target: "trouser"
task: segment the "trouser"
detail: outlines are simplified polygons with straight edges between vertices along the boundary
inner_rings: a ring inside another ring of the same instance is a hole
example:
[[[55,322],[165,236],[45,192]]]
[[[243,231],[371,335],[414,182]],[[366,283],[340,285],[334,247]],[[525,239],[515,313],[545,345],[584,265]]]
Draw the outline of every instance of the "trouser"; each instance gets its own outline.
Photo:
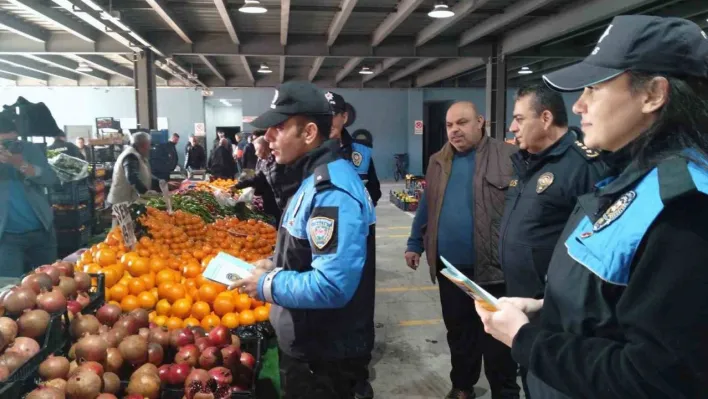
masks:
[[[354,386],[361,376],[362,365],[367,366],[369,361],[365,358],[344,359],[315,362],[308,362],[296,359],[288,355],[281,350],[279,354],[279,358],[282,399],[354,399]]]
[[[360,369],[357,373],[358,377],[357,381],[363,383],[369,380],[370,375],[369,370],[369,364],[373,357],[369,354],[363,358],[364,362],[360,365]],[[373,268],[373,281],[376,281],[376,225],[374,224],[370,226],[369,233],[372,237],[371,242],[375,250],[367,252],[373,257],[374,270]],[[371,341],[375,342],[375,332],[374,309],[371,309],[370,334]],[[372,302],[372,306],[375,306],[375,297]]]
[[[525,367],[520,367],[519,370],[519,375],[521,379],[522,383],[522,387],[525,394],[525,398],[527,399],[531,399],[532,397],[530,393],[530,392],[527,380],[528,374],[528,369],[524,368]]]
[[[19,277],[37,267],[46,264],[51,264],[57,260],[57,246],[56,235],[53,226],[50,231],[42,230],[38,230],[20,234],[4,232],[0,238],[0,260],[2,260],[0,268],[0,276],[5,277]]]
[[[447,337],[451,355],[452,369],[450,375],[453,387],[459,389],[472,391],[481,374],[482,361],[484,361],[485,374],[490,385],[493,399],[519,398],[519,388],[516,381],[517,371],[517,365],[511,356],[510,348],[495,339],[484,331],[483,323],[476,312],[473,299],[438,271],[437,276],[441,301],[443,318],[447,331]],[[496,297],[504,296],[505,284],[484,285],[487,291]],[[473,269],[460,269],[472,280]]]

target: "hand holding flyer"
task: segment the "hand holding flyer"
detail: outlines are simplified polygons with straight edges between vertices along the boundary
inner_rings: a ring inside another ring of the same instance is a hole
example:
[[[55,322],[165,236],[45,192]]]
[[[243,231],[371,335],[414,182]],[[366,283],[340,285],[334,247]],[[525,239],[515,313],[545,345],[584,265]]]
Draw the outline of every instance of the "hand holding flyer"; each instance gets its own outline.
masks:
[[[203,276],[208,279],[227,286],[227,287],[231,285],[236,281],[243,279],[251,275],[255,269],[254,266],[240,259],[222,252],[220,252],[217,256],[212,259],[203,273]]]
[[[472,281],[451,264],[445,258],[441,256],[441,260],[445,266],[440,273],[454,283],[483,307],[487,310],[494,312],[500,310],[499,306],[498,299],[489,293],[480,286]]]

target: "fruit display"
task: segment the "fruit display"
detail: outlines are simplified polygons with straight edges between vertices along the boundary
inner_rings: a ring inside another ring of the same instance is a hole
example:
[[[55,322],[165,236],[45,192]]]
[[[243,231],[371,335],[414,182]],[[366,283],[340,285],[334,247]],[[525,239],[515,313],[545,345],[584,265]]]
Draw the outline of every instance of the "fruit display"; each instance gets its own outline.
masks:
[[[173,211],[180,210],[201,217],[204,222],[211,223],[217,218],[223,217],[234,214],[233,210],[226,207],[222,207],[217,201],[212,193],[204,191],[188,191],[180,194],[176,194],[171,197]],[[147,207],[156,208],[162,210],[166,209],[165,200],[161,197],[150,199],[147,203]]]
[[[149,320],[157,326],[172,330],[188,327],[200,326],[208,331],[220,325],[230,328],[267,321],[271,306],[234,291],[228,291],[225,286],[205,279],[201,274],[212,258],[221,251],[249,262],[267,258],[272,254],[276,238],[275,228],[262,222],[232,218],[220,219],[208,225],[199,216],[180,211],[170,214],[148,206],[138,219],[139,224],[145,229],[146,235],[140,238],[133,251],[125,247],[119,230],[115,228],[109,233],[104,242],[97,244],[81,254],[75,266],[76,271],[104,274],[105,284],[105,300],[125,313],[138,309],[149,311]]]
[[[401,210],[413,212],[413,211],[417,210],[419,200],[416,196],[412,195],[405,191],[390,191],[390,201]]]

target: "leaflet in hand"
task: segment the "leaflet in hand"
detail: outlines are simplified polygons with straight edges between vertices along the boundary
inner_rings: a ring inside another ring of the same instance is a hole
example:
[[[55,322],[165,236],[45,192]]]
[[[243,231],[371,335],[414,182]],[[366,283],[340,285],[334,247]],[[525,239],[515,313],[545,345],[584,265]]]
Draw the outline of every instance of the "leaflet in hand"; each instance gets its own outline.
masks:
[[[440,271],[444,276],[454,283],[483,307],[490,311],[495,311],[499,310],[498,299],[489,293],[480,286],[472,281],[451,264],[443,257],[441,255],[441,259],[445,267]]]
[[[227,254],[223,252],[221,252],[210,261],[203,273],[203,276],[208,279],[224,285],[229,286],[234,283],[234,282],[252,275],[255,268],[254,266],[240,259]]]

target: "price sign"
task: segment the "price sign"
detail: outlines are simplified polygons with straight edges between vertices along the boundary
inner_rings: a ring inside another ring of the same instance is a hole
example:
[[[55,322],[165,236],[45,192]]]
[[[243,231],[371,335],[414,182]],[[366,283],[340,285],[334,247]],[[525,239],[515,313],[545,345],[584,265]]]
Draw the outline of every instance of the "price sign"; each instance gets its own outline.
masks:
[[[414,123],[414,134],[417,135],[421,135],[423,134],[424,124],[422,120],[415,120]]]
[[[125,246],[132,250],[137,242],[134,223],[130,214],[129,203],[121,203],[113,205],[112,210],[113,215],[116,219],[121,231],[122,236]]]
[[[159,182],[159,186],[165,202],[168,214],[172,214],[173,213],[171,201],[171,195],[169,191],[168,184],[165,180],[160,180]]]

